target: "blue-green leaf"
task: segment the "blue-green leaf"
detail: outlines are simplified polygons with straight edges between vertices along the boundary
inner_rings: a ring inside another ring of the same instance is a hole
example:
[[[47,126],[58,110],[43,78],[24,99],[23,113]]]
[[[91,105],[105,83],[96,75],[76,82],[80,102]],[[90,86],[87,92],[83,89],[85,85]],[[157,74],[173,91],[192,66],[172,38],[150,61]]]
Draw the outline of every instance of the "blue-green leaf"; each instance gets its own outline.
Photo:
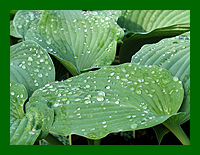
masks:
[[[181,105],[183,97],[183,88],[177,77],[173,77],[167,70],[154,66],[141,66],[130,63],[117,66],[104,67],[97,71],[83,73],[78,76],[70,78],[64,81],[48,84],[33,93],[33,97],[42,96],[52,104],[51,108],[53,108],[55,113],[55,120],[50,130],[51,132],[62,135],[77,134],[92,139],[99,139],[112,132],[127,131],[147,128],[154,126],[163,122],[174,115],[179,115],[177,112]],[[164,80],[163,82],[163,76],[168,82],[167,87]]]
[[[28,97],[28,94],[24,85],[18,83],[13,81],[10,81],[10,144],[13,145],[32,145],[36,142],[35,141],[46,137],[52,124],[54,116],[53,109],[48,108],[48,101],[40,97],[39,103],[37,98],[35,101],[33,97],[32,100],[31,100],[26,109],[26,114],[24,111],[24,104]]]
[[[190,31],[179,36],[167,39],[164,39],[159,42],[155,44],[147,45],[143,46],[140,51],[137,52],[132,58],[132,63],[136,63],[142,65],[156,65],[163,68],[167,69],[172,75],[177,77],[182,81],[184,89],[184,99],[182,104],[179,110],[179,112],[184,112],[185,114],[178,120],[180,124],[182,124],[188,120],[190,119]],[[156,131],[159,142],[160,143],[162,139],[162,138],[169,130],[164,127],[160,127],[160,125],[154,128]],[[167,85],[167,80],[163,79],[166,83]]]
[[[10,79],[19,83],[23,84],[26,88],[30,97],[33,92],[33,91],[43,86],[47,83],[55,81],[55,69],[52,61],[50,57],[47,52],[34,42],[30,41],[25,41],[14,45],[10,47]]]
[[[39,21],[41,17],[42,11],[36,10],[21,10],[17,12],[13,20],[13,24],[18,34],[19,34],[23,39],[28,29],[33,26],[37,24]]]
[[[136,53],[144,44],[150,44],[155,43],[165,38],[172,37],[179,35],[190,30],[190,10],[124,10],[126,11],[122,11],[122,16],[119,18],[118,23],[125,31],[125,35],[126,34],[132,35],[127,39],[126,38],[120,49],[119,56],[120,62],[122,63],[126,62],[130,62],[131,60],[132,55]]]
[[[48,10],[43,12],[40,22],[35,26],[33,27],[27,32],[26,39],[32,40],[36,42],[42,46],[46,50],[53,55],[74,75],[80,74],[81,71],[88,70],[92,68],[96,68],[107,65],[110,65],[113,61],[115,57],[117,41],[123,37],[123,30],[119,27],[115,21],[116,17],[120,15],[119,12],[121,11],[116,11],[115,16],[112,10],[111,16],[106,16],[109,12],[103,12],[103,13],[95,11],[93,12],[88,11],[72,10],[56,10],[54,11]]]

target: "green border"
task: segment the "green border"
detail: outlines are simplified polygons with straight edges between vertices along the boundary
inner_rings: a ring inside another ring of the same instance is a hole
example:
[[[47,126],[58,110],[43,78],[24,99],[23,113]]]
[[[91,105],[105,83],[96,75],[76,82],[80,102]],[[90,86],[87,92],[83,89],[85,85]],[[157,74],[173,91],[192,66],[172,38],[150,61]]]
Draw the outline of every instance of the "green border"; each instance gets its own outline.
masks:
[[[6,133],[5,140],[0,142],[9,147],[5,147],[5,151],[9,153],[32,154],[57,154],[61,153],[68,154],[77,153],[81,154],[86,153],[97,153],[126,154],[148,154],[152,153],[165,154],[190,154],[194,151],[199,151],[197,146],[200,141],[196,142],[198,135],[197,126],[195,129],[194,124],[196,118],[196,122],[200,122],[199,121],[198,116],[195,115],[195,109],[197,114],[199,113],[199,109],[196,105],[199,106],[198,100],[195,100],[194,96],[198,96],[198,91],[192,91],[191,103],[196,103],[195,107],[191,107],[193,115],[192,114],[191,128],[192,126],[191,139],[191,146],[169,146],[171,145],[163,146],[137,145],[136,146],[132,145],[127,146],[123,145],[117,146],[119,145],[105,146],[106,145],[98,146],[68,146],[63,147],[59,146],[52,146],[54,147],[46,146],[9,146],[9,129],[6,128],[9,127],[9,115],[6,114],[10,111],[5,110],[7,113],[2,115],[4,127],[0,126],[5,130],[0,133]],[[98,1],[72,1],[71,3],[68,1],[63,1],[58,3],[54,3],[51,1],[44,2],[41,5],[41,0],[32,2],[27,0],[25,1],[10,1],[5,3],[2,7],[3,9],[1,13],[3,19],[0,21],[2,22],[7,20],[7,24],[1,24],[3,32],[7,32],[3,38],[4,44],[4,50],[0,53],[4,53],[2,58],[7,61],[0,61],[1,65],[4,69],[3,77],[2,81],[6,81],[6,84],[3,96],[9,97],[8,89],[9,77],[8,67],[9,57],[7,50],[9,41],[7,36],[9,32],[8,26],[9,22],[7,19],[7,13],[9,13],[9,10],[16,9],[25,9],[29,10],[38,9],[64,9],[62,10],[71,9],[69,10],[78,9],[91,9],[95,10],[110,9],[158,9],[166,10],[171,9],[190,9],[192,5],[197,3],[190,1],[189,4],[185,4],[185,2],[181,1],[176,5],[174,0],[163,2],[165,1],[151,1],[147,0],[139,1],[113,1],[104,0]],[[196,29],[199,27],[197,23],[192,22],[192,48],[190,48],[194,50],[191,55],[191,59],[193,59],[191,62],[192,77],[191,84],[196,85],[195,80],[199,81],[197,74],[200,68],[195,72],[193,67],[196,65],[199,67],[199,57],[194,55],[194,54],[198,53],[198,49],[195,53],[195,44],[199,46],[199,39],[196,39],[196,44],[194,39],[193,31],[195,33],[195,28],[198,33],[200,32]],[[198,9],[191,11],[195,19],[195,14],[199,14]],[[4,103],[8,103],[7,98],[6,101],[2,103],[5,107],[3,108],[8,109],[9,104],[7,105]],[[197,15],[196,19],[200,18]],[[4,149],[4,146],[0,147]],[[3,8],[6,7],[6,9]]]

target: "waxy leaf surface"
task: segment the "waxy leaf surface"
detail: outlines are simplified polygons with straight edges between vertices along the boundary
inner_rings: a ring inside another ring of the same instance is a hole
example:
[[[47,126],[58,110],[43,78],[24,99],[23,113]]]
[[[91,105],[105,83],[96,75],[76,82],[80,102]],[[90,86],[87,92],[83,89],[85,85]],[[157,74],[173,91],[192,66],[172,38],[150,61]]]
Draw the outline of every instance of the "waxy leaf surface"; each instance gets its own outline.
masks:
[[[92,139],[99,139],[112,132],[127,131],[146,128],[154,126],[163,122],[173,115],[177,115],[177,112],[181,105],[183,97],[183,88],[177,77],[173,77],[167,70],[154,66],[144,66],[128,63],[123,65],[104,67],[97,71],[85,73],[75,77],[70,78],[64,81],[48,84],[34,92],[33,97],[41,96],[50,102],[55,114],[53,126],[51,127],[50,131],[54,133],[63,135],[76,134]]]
[[[163,68],[167,69],[172,75],[177,77],[182,81],[184,90],[184,99],[182,104],[179,110],[179,112],[185,112],[185,115],[184,115],[178,120],[181,125],[183,123],[190,119],[190,32],[187,32],[179,36],[167,39],[164,39],[159,42],[155,44],[147,45],[143,46],[140,51],[137,52],[132,58],[132,63],[136,63],[140,65],[156,65]],[[158,138],[160,143],[165,133],[170,131],[166,129],[162,129],[166,127],[156,127],[157,129],[157,136],[162,138]]]
[[[27,32],[26,39],[33,40],[39,44],[47,51],[53,55],[74,75],[80,74],[81,71],[88,70],[92,68],[96,68],[107,65],[110,65],[113,61],[115,57],[117,41],[123,37],[123,30],[119,27],[115,21],[116,17],[120,15],[120,11],[116,11],[115,15],[112,10],[109,16],[105,16],[110,13],[105,11],[103,13],[95,11],[94,12],[77,10],[60,10],[54,11],[48,10],[43,12],[40,22],[37,25],[33,27]]]
[[[35,10],[21,10],[17,12],[13,20],[13,24],[18,34],[19,35],[23,38],[24,38],[27,31],[27,30],[38,23],[41,17],[41,15],[43,11]]]
[[[37,102],[31,102],[36,104],[35,105],[30,107],[29,105],[29,109],[26,109],[26,114],[24,111],[24,104],[28,97],[28,94],[24,85],[18,83],[11,80],[10,85],[10,144],[13,145],[33,145],[37,139],[41,139],[46,137],[49,131],[50,126],[52,125],[53,119],[53,110],[48,107],[47,105],[47,101],[43,100],[40,97],[40,102],[36,101]]]
[[[131,56],[137,52],[144,44],[148,44],[155,43],[159,41],[164,38],[171,37],[173,37],[182,33],[186,32],[190,30],[190,10],[126,10],[122,11],[122,16],[119,18],[118,23],[125,31],[125,35],[126,34],[132,35],[127,39],[125,40],[120,49],[119,55],[120,57],[120,62],[122,63],[126,62],[130,62],[131,58]]]
[[[52,61],[50,57],[46,51],[42,49],[39,45],[34,42],[30,41],[25,41],[14,45],[10,47],[10,79],[19,83],[23,84],[26,88],[30,97],[33,92],[33,91],[41,87],[50,82],[56,81],[55,80],[55,69]]]
[[[118,19],[117,23],[125,30],[125,34],[132,33],[139,33],[143,34],[148,33],[153,30],[170,26],[177,24],[191,23],[190,22],[190,10],[123,10],[122,13],[121,17]]]

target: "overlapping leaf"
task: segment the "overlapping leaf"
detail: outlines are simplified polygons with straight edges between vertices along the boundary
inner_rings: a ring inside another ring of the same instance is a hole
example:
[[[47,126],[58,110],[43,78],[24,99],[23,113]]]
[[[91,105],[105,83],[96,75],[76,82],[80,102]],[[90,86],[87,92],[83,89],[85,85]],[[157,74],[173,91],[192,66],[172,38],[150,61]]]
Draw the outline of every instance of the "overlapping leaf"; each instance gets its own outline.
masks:
[[[10,24],[10,35],[17,38],[22,38],[22,36],[17,33],[16,29],[13,24],[13,21],[11,19]]]
[[[41,96],[45,98],[51,103],[55,113],[55,120],[50,131],[62,135],[77,134],[92,139],[99,139],[112,132],[126,131],[146,128],[154,126],[163,122],[173,115],[179,115],[177,112],[181,105],[183,97],[183,88],[177,77],[172,77],[169,72],[156,66],[139,66],[135,64],[128,64],[130,63],[117,66],[104,67],[97,71],[85,73],[75,77],[73,77],[64,81],[48,84],[33,93],[33,97]]]
[[[40,47],[40,46],[35,43],[31,41],[25,41],[14,45],[10,47],[10,79],[19,83],[23,84],[26,88],[30,97],[33,91],[41,87],[50,82],[53,82],[55,79],[55,69],[52,61],[50,57],[47,52]]]
[[[53,121],[53,110],[49,108],[48,109],[47,103],[44,99],[40,98],[40,102],[36,101],[35,104],[37,106],[28,107],[30,108],[26,110],[26,114],[24,111],[24,104],[27,98],[28,98],[28,94],[24,86],[24,85],[11,81],[10,84],[10,144],[13,145],[33,145],[37,139],[41,139],[47,136],[50,127]]]
[[[120,61],[121,63],[126,62],[130,62],[131,58],[131,56],[137,52],[144,44],[148,44],[157,42],[163,38],[172,37],[179,35],[190,30],[190,11],[188,10],[125,10],[123,11],[122,12],[122,16],[119,18],[118,23],[125,31],[125,34],[129,34],[133,35],[126,40],[125,40],[120,50],[119,57],[120,55]]]
[[[123,9],[122,14],[118,21],[117,21],[120,26],[125,30],[125,34],[132,33],[144,33],[142,34],[148,33],[153,30],[158,28],[162,28],[178,24],[190,23],[190,10],[124,10]]]
[[[19,35],[23,38],[24,38],[26,33],[29,28],[37,24],[39,21],[41,17],[42,11],[36,10],[21,10],[17,12],[14,18],[13,22],[14,28],[15,26],[16,31],[18,34]],[[13,35],[13,33],[10,34]]]
[[[184,99],[180,109],[179,108],[179,112],[185,112],[185,115],[183,116],[179,119],[179,123],[181,124],[185,122],[190,119],[190,32],[188,32],[184,34],[173,38],[165,39],[164,39],[157,43],[156,44],[148,45],[143,46],[140,51],[133,55],[131,63],[136,63],[142,65],[156,65],[163,68],[167,69],[172,75],[177,77],[182,81],[184,89]],[[160,142],[165,133],[169,131],[170,130],[164,129],[164,127],[156,127],[159,141]]]
[[[86,12],[78,10],[67,10],[63,11],[59,10],[55,11],[48,10],[43,12],[40,22],[34,27],[33,27],[27,32],[26,39],[33,40],[42,46],[46,50],[53,55],[74,75],[78,74],[82,71],[111,64],[113,61],[115,56],[117,40],[123,37],[123,30],[115,23],[116,16],[119,16],[120,11],[116,11],[116,13],[111,12],[110,16],[106,16],[109,12]]]

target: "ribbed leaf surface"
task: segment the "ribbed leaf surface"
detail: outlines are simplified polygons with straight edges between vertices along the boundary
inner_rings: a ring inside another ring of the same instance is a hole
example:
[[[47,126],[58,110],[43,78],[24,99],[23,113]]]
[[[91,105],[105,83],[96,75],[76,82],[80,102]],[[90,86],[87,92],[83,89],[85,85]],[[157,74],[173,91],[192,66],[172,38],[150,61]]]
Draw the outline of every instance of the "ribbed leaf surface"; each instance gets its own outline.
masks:
[[[26,33],[29,28],[37,24],[39,21],[41,17],[42,11],[36,10],[21,10],[17,12],[14,18],[13,23],[14,26],[18,34],[23,38],[24,38]]]
[[[190,22],[190,10],[123,10],[122,13],[121,17],[119,18],[118,23],[122,28],[124,28],[126,34],[131,33],[147,33],[155,29],[160,28],[171,26],[177,24],[191,23]]]
[[[17,33],[16,29],[13,24],[13,21],[10,21],[10,35],[17,38],[22,38],[22,36]]]
[[[144,44],[150,44],[155,43],[165,38],[172,37],[179,35],[190,30],[190,11],[188,10],[124,10],[126,11],[122,11],[122,16],[119,18],[118,23],[125,30],[125,34],[127,34],[132,35],[127,39],[125,40],[120,49],[119,56],[120,62],[122,63],[126,62],[130,62],[131,60],[132,55],[136,53]]]
[[[48,107],[48,102],[42,98],[40,96],[40,101],[39,103],[37,98],[35,101],[33,97],[31,101],[31,105],[29,104],[27,110],[26,108],[26,113],[24,113],[24,103],[28,97],[27,91],[26,91],[25,87],[21,84],[11,81],[10,84],[10,144],[13,145],[33,145],[37,139],[41,139],[46,137],[52,124],[53,120],[53,110]]]
[[[45,98],[51,103],[55,113],[55,120],[50,131],[62,135],[77,134],[92,139],[99,139],[112,132],[135,130],[151,127],[161,123],[173,115],[177,115],[177,112],[182,102],[183,96],[183,88],[177,77],[172,77],[169,72],[156,66],[139,66],[135,64],[123,64],[118,66],[114,66],[104,67],[97,71],[85,73],[75,77],[73,77],[64,81],[48,84],[33,93],[33,97],[41,96]]]
[[[74,75],[78,74],[82,71],[103,66],[108,65],[112,63],[115,57],[117,40],[123,37],[123,31],[116,23],[114,19],[116,19],[116,14],[119,16],[120,11],[116,11],[116,13],[110,12],[109,16],[106,16],[109,12],[86,12],[78,10],[70,10],[60,11],[62,10],[52,11],[48,10],[43,12],[42,17],[40,21],[36,26],[31,28],[26,35],[26,39],[33,40],[42,46],[46,50],[53,55]]]
[[[55,79],[55,69],[52,61],[50,57],[46,51],[42,49],[39,45],[31,41],[25,41],[14,45],[10,47],[10,79],[19,83],[23,84],[26,88],[30,97],[33,91],[41,87],[50,82],[53,82]]]
[[[142,65],[156,65],[163,68],[167,69],[172,75],[177,77],[182,81],[184,89],[184,99],[180,109],[179,108],[179,112],[185,112],[185,116],[184,114],[179,120],[180,124],[184,123],[185,122],[190,119],[190,32],[188,32],[184,34],[173,38],[168,39],[164,39],[162,40],[158,43],[150,45],[146,45],[142,47],[140,51],[133,55],[131,63],[136,63]],[[159,142],[161,142],[162,138],[169,130],[165,129],[162,129],[166,127],[160,127],[160,126],[155,128],[157,132]]]

